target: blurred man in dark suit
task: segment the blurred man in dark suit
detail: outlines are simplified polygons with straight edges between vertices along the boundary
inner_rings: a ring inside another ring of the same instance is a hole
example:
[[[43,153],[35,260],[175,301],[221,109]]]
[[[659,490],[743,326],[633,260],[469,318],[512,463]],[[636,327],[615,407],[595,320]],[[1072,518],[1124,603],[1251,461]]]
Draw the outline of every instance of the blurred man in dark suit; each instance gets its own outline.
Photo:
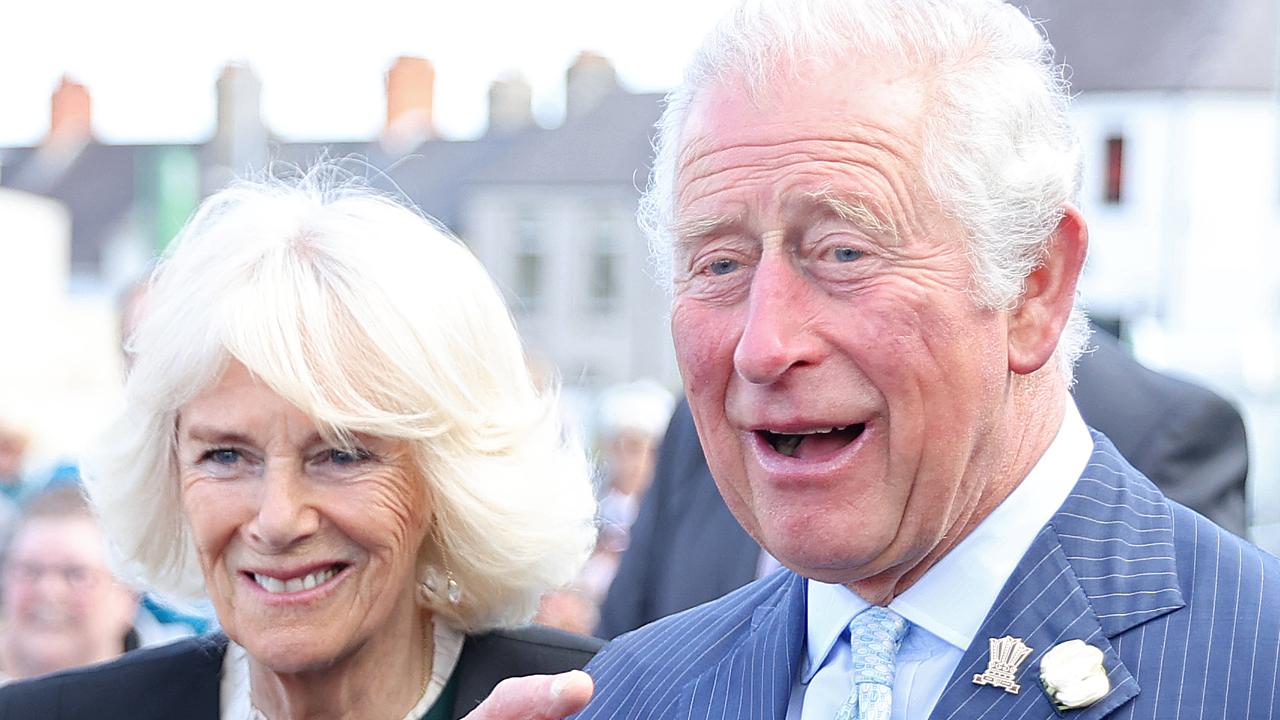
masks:
[[[1128,460],[1172,498],[1205,515],[1219,525],[1243,537],[1247,528],[1245,483],[1249,463],[1244,424],[1238,411],[1226,400],[1206,388],[1151,370],[1136,361],[1116,339],[1096,327],[1090,342],[1094,348],[1082,356],[1076,367],[1073,394],[1085,422],[1109,437]],[[686,401],[681,401],[672,417],[659,456],[654,481],[632,529],[631,542],[604,603],[596,634],[607,639],[728,593],[778,567],[731,515],[712,479]]]

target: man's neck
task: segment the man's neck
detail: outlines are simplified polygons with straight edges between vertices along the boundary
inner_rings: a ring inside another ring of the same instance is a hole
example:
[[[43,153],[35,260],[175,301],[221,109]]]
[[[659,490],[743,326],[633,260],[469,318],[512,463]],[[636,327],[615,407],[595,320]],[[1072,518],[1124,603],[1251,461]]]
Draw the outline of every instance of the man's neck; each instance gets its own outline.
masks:
[[[1050,445],[1062,424],[1067,392],[1064,382],[1044,374],[1052,369],[1046,368],[1030,377],[1016,377],[1010,388],[1007,411],[991,436],[1005,439],[982,457],[973,457],[961,486],[976,487],[978,491],[964,501],[954,520],[937,542],[918,562],[908,566],[899,566],[850,584],[849,588],[871,604],[886,605],[909,588],[968,535],[1018,487]]]

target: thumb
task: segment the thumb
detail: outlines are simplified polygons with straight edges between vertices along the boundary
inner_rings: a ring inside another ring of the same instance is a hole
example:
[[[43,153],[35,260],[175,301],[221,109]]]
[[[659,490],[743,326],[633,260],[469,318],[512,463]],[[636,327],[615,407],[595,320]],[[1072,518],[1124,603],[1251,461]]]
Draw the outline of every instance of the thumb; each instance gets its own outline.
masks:
[[[488,698],[467,715],[463,720],[559,720],[579,711],[586,705],[593,692],[593,682],[588,674],[576,670],[556,675],[537,675],[507,679],[498,684]]]

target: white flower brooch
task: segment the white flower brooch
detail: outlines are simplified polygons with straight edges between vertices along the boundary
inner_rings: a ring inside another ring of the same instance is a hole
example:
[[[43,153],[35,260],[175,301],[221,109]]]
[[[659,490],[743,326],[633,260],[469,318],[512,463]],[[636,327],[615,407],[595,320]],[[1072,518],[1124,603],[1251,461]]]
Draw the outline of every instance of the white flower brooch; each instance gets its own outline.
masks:
[[[1111,690],[1107,672],[1103,665],[1104,656],[1102,651],[1076,638],[1058,645],[1049,650],[1040,660],[1040,678],[1042,686],[1059,711],[1065,711],[1089,706],[1106,696]]]

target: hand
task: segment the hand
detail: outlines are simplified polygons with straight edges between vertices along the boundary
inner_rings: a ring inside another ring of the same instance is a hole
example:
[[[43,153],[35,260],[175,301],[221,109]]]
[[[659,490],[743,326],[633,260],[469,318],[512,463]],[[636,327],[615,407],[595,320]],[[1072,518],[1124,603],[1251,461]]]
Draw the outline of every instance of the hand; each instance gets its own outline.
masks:
[[[577,670],[555,675],[537,675],[507,679],[498,684],[488,698],[462,720],[560,720],[579,711],[587,704],[593,692],[593,683],[589,675]]]

